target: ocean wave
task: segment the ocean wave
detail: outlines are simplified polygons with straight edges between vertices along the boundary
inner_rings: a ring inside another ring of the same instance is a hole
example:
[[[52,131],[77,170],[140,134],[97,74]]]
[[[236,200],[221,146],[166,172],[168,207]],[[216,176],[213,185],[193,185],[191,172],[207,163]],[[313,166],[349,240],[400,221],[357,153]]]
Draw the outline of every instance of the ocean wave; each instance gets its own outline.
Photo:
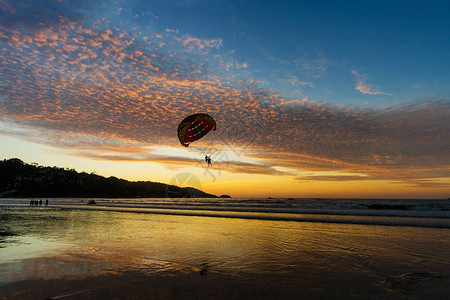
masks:
[[[89,206],[76,206],[74,205],[70,207],[64,206],[58,207],[63,209],[68,208],[96,210],[121,212],[144,213],[189,216],[212,217],[251,219],[279,221],[314,222],[329,223],[337,223],[354,224],[377,225],[406,226],[443,228],[450,228],[450,218],[430,218],[420,217],[422,218],[399,216],[376,216],[366,215],[310,214],[286,213],[246,211],[216,210],[173,209],[161,208],[140,208],[125,206],[126,207],[108,206],[99,206],[95,207]]]
[[[450,201],[430,200],[400,200],[354,199],[331,199],[319,200],[307,199],[291,200],[243,199],[220,200],[214,199],[181,199],[159,198],[157,199],[95,199],[96,205],[87,205],[89,199],[50,199],[49,208],[68,209],[82,209],[111,211],[176,215],[253,219],[288,221],[335,223],[343,223],[377,225],[413,226],[425,227],[450,228]],[[0,199],[0,205],[26,207],[31,199]],[[33,209],[37,207],[29,207]]]

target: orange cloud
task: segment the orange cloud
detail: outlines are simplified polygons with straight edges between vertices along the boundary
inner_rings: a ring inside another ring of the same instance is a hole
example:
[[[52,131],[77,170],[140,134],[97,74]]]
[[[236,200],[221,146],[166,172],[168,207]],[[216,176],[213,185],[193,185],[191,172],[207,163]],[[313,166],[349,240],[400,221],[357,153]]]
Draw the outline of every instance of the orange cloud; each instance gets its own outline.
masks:
[[[351,71],[351,73],[355,76],[357,80],[357,84],[355,89],[359,91],[364,94],[375,95],[387,95],[391,96],[392,94],[379,91],[371,85],[367,83],[366,84],[367,79],[367,75],[363,74],[361,74],[355,70]]]
[[[448,116],[450,109],[449,100],[429,100],[396,107],[366,110],[334,106],[304,99],[286,99],[268,89],[259,88],[256,80],[230,81],[238,68],[236,62],[218,54],[208,55],[208,49],[220,50],[221,40],[203,40],[188,36],[180,36],[174,31],[145,36],[136,31],[113,27],[100,28],[97,24],[88,25],[69,18],[60,18],[57,23],[30,31],[15,27],[0,27],[1,67],[0,132],[56,147],[76,149],[76,154],[97,159],[120,160],[147,160],[181,165],[194,162],[191,158],[171,156],[155,156],[148,147],[153,145],[178,146],[176,130],[179,121],[188,115],[199,111],[210,113],[217,121],[217,132],[207,138],[208,142],[243,159],[223,162],[221,170],[234,173],[292,175],[305,170],[336,171],[347,175],[336,177],[312,177],[320,180],[362,180],[350,174],[358,173],[373,179],[406,180],[424,184],[425,180],[449,177],[448,166],[450,145]],[[365,86],[366,76],[353,72],[361,84],[359,90],[366,93],[382,93],[372,87]],[[221,76],[211,65],[224,67],[229,73]],[[256,159],[258,163],[244,162],[246,158]],[[307,84],[296,80],[295,84]],[[287,167],[291,171],[279,171]]]

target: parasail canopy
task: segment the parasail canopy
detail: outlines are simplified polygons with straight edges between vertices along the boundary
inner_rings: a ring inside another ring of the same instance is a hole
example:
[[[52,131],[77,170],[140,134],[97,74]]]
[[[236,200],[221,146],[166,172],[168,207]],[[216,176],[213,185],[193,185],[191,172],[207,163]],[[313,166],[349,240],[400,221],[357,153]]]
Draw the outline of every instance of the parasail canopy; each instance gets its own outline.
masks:
[[[187,117],[179,124],[178,129],[178,137],[180,142],[183,146],[188,147],[190,143],[200,139],[212,130],[216,130],[216,123],[214,119],[209,115],[205,113],[197,113],[199,114],[194,114]]]

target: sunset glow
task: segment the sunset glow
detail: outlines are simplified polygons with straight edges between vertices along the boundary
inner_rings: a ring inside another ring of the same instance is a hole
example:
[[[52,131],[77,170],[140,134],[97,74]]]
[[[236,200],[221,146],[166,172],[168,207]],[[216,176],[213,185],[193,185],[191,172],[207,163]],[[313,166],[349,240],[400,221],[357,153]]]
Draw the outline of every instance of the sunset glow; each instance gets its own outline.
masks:
[[[18,1],[0,0],[0,155],[2,159],[17,157],[26,162],[68,168],[136,181],[144,180],[168,183],[180,173],[189,173],[198,178],[204,191],[217,195],[228,194],[234,197],[325,197],[450,198],[450,24],[445,12],[450,5],[410,5],[406,8],[388,3],[369,2],[365,6],[333,3],[308,5],[288,2],[257,1],[247,3],[240,1],[82,1]],[[177,126],[186,116],[199,112],[207,113],[216,119],[218,129],[186,148],[178,142]],[[203,160],[206,154],[211,155],[213,166],[209,169]]]

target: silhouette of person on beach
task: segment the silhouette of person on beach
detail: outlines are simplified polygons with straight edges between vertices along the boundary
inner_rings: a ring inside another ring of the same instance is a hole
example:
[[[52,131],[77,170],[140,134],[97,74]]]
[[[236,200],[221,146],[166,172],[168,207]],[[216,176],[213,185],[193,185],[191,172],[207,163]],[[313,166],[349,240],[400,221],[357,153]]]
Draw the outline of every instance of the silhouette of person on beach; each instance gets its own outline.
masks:
[[[39,206],[42,206],[43,201],[41,200],[43,199],[39,200]]]
[[[45,206],[48,206],[48,201],[49,203],[48,199],[46,199]]]

